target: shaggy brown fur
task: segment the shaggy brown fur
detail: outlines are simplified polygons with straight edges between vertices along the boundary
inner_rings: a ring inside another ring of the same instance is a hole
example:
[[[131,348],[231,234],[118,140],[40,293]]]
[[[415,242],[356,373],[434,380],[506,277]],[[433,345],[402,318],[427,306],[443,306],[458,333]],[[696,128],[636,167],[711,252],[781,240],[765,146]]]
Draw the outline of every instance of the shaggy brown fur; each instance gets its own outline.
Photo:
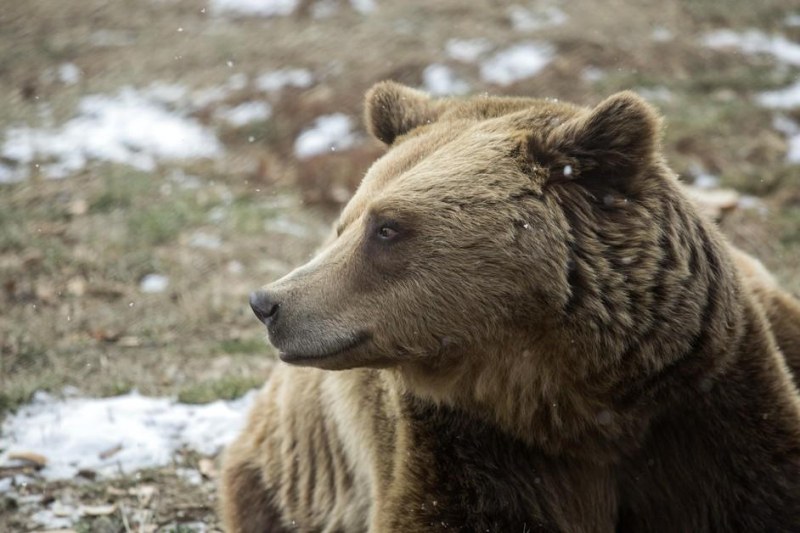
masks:
[[[732,254],[736,264],[747,286],[752,292],[756,300],[763,308],[777,343],[786,360],[789,367],[793,374],[795,383],[800,384],[800,302],[781,289],[774,278],[758,260],[737,249],[732,249]]]
[[[337,224],[337,235],[312,261],[255,295],[252,303],[285,361],[310,368],[278,367],[263,390],[246,429],[226,455],[223,484],[223,512],[229,531],[264,531],[272,524],[303,531],[428,531],[433,529],[579,531],[631,531],[792,530],[800,517],[800,400],[763,313],[714,226],[698,216],[659,154],[657,114],[633,93],[618,93],[591,110],[544,100],[484,98],[433,101],[420,92],[389,83],[376,86],[368,96],[367,125],[393,148],[372,167]],[[771,290],[755,293],[777,306],[794,304]]]

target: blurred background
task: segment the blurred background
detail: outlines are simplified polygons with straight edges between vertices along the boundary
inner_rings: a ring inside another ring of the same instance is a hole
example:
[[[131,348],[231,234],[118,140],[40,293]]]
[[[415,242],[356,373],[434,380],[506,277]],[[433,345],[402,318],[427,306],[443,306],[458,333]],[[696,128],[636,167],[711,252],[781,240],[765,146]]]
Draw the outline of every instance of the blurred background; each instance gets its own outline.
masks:
[[[759,257],[791,292],[800,293],[800,10],[795,0],[524,1],[253,0],[4,0],[0,23],[0,424],[0,531],[211,531],[219,527],[214,511],[215,454],[222,442],[202,443],[229,434],[207,421],[240,418],[247,400],[236,400],[262,382],[275,355],[247,305],[247,292],[277,278],[307,259],[382,147],[367,136],[361,121],[363,93],[375,82],[388,78],[441,95],[500,94],[558,98],[589,105],[621,89],[633,89],[657,106],[666,118],[664,148],[673,169],[690,185],[736,244]],[[150,428],[176,437],[161,448],[141,439]],[[160,460],[124,463],[135,452]],[[98,405],[85,398],[104,398],[127,403]],[[204,427],[194,439],[185,431]]]

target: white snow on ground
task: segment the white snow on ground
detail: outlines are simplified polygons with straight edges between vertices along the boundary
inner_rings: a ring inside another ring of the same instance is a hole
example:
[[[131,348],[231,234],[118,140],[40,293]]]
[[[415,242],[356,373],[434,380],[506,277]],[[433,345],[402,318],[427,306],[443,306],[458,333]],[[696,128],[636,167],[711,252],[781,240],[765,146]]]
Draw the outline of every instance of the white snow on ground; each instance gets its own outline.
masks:
[[[480,70],[482,78],[487,82],[503,86],[509,85],[523,79],[532,77],[545,67],[552,59],[554,55],[554,50],[552,46],[546,43],[534,42],[525,42],[510,47],[497,53],[482,64]]]
[[[73,63],[63,63],[57,68],[58,80],[67,85],[73,85],[79,82],[81,77],[81,70]]]
[[[270,92],[278,91],[286,87],[309,88],[314,82],[313,74],[308,69],[294,68],[286,68],[263,74],[256,79],[255,84],[260,91]]]
[[[213,13],[218,14],[226,14],[244,16],[259,16],[263,17],[284,16],[294,13],[300,4],[299,0],[210,0],[210,6]],[[328,0],[317,0],[311,4],[312,13],[315,18],[331,16],[337,7],[335,2]],[[351,7],[356,11],[365,15],[373,12],[376,8],[375,0],[350,0]]]
[[[189,238],[189,246],[196,248],[210,249],[212,250],[219,249],[222,245],[222,241],[219,236],[213,235],[208,233],[197,231]]]
[[[213,13],[218,14],[251,15],[267,17],[274,16],[284,16],[293,13],[299,4],[299,0],[210,0],[210,7]]]
[[[761,93],[757,98],[758,102],[762,105],[772,108],[787,109],[796,107],[800,107],[800,79],[797,82],[783,89]]]
[[[432,64],[425,68],[422,74],[423,82],[423,89],[436,96],[447,95],[458,95],[467,93],[470,88],[468,83],[456,75],[450,67],[442,64]]]
[[[240,127],[249,124],[253,122],[266,120],[271,116],[272,110],[271,106],[267,102],[252,101],[243,103],[231,108],[227,107],[221,109],[216,113],[219,118],[231,125],[235,127]]]
[[[338,0],[315,0],[311,6],[311,14],[312,18],[317,19],[327,18],[335,15],[338,9]]]
[[[160,274],[151,273],[145,276],[142,279],[139,286],[140,290],[145,293],[160,293],[166,290],[169,284],[169,278]]]
[[[491,43],[487,40],[482,38],[476,38],[472,39],[452,39],[448,40],[445,46],[445,50],[448,56],[455,60],[467,63],[472,63],[476,61],[483,55],[489,51],[492,47]]]
[[[368,14],[376,10],[376,4],[374,0],[350,0],[351,6],[358,12],[362,14]]]
[[[21,181],[25,177],[20,175],[7,166],[0,163],[0,184],[5,183],[13,183]]]
[[[79,520],[82,514],[77,507],[66,505],[58,501],[53,501],[46,509],[42,509],[32,514],[31,519],[35,522],[51,531],[70,531],[69,528]]]
[[[554,6],[532,7],[528,7],[517,5],[513,5],[508,8],[508,15],[513,29],[519,31],[527,32],[560,25],[567,21],[567,16],[564,12]]]
[[[740,33],[729,30],[719,30],[706,35],[704,39],[705,44],[714,48],[736,48],[745,53],[763,53],[771,55],[784,63],[795,66],[800,68],[800,43],[793,42],[780,35],[768,35],[756,30],[750,30]],[[782,89],[763,92],[756,97],[756,101],[763,106],[775,109],[792,109],[800,107],[800,80]],[[774,127],[786,135],[788,145],[787,160],[791,163],[800,164],[800,127],[784,117],[776,117]],[[787,16],[786,23],[790,24],[791,18]]]
[[[331,151],[349,148],[356,144],[358,137],[352,132],[353,125],[350,117],[341,113],[335,113],[318,117],[311,128],[304,130],[295,141],[294,150],[297,157],[301,159]]]
[[[182,116],[156,101],[131,88],[125,88],[117,96],[95,95],[84,97],[78,106],[78,115],[58,129],[39,129],[28,127],[15,127],[6,131],[4,140],[0,147],[0,156],[16,164],[15,179],[26,178],[29,165],[41,162],[41,172],[48,178],[62,178],[85,167],[90,160],[106,161],[130,165],[145,171],[154,170],[157,160],[175,160],[217,156],[221,151],[221,145],[213,133],[193,119]]]
[[[187,88],[182,85],[159,82],[155,82],[140,92],[142,96],[150,100],[167,105],[176,105],[182,102],[186,99],[189,92]]]
[[[674,34],[668,28],[661,26],[656,26],[651,33],[651,39],[655,42],[666,42],[670,41],[674,39]]]
[[[771,55],[778,60],[791,65],[800,66],[800,44],[791,41],[780,35],[769,35],[753,29],[742,32],[736,32],[732,30],[724,29],[706,34],[703,39],[704,44],[712,48],[736,48],[745,53],[751,54],[762,53]]]
[[[73,477],[80,469],[88,469],[109,476],[170,464],[177,450],[187,448],[209,455],[214,454],[233,439],[242,426],[256,391],[252,391],[242,398],[231,401],[218,401],[203,405],[180,404],[171,399],[144,397],[135,392],[121,396],[100,399],[74,398],[59,400],[45,393],[36,393],[33,403],[22,408],[3,423],[0,433],[0,464],[9,463],[8,453],[31,452],[45,456],[48,461],[41,473],[46,479],[65,479]]]
[[[784,20],[784,25],[791,27],[800,27],[800,12],[795,14],[791,14],[786,16]]]
[[[690,173],[694,175],[694,186],[700,189],[709,190],[717,189],[720,184],[720,178],[707,172],[703,169],[699,167],[690,169]]]

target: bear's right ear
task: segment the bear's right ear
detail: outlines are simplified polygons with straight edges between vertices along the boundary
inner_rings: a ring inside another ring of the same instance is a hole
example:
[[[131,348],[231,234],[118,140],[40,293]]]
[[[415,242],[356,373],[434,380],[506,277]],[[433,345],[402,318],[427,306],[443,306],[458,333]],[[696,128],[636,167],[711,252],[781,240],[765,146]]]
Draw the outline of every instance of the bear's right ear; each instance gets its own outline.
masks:
[[[638,189],[637,176],[648,168],[658,154],[661,120],[656,111],[640,97],[630,91],[624,91],[611,96],[586,113],[565,122],[556,127],[543,138],[537,135],[531,137],[528,147],[532,158],[549,169],[558,179],[567,176],[589,188],[613,188],[623,192]]]
[[[421,125],[435,121],[439,114],[439,106],[424,92],[390,81],[376,83],[366,94],[365,119],[367,129],[375,137],[387,145],[391,145],[397,137],[402,135]]]

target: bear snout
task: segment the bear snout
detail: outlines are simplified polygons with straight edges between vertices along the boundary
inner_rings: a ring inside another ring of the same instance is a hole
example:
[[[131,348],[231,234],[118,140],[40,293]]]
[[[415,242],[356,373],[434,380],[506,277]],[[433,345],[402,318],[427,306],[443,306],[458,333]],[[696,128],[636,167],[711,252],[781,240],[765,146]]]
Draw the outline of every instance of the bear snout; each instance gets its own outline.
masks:
[[[273,294],[263,290],[258,290],[251,293],[249,300],[251,308],[258,319],[268,327],[276,321],[280,305],[277,301],[277,299]]]

